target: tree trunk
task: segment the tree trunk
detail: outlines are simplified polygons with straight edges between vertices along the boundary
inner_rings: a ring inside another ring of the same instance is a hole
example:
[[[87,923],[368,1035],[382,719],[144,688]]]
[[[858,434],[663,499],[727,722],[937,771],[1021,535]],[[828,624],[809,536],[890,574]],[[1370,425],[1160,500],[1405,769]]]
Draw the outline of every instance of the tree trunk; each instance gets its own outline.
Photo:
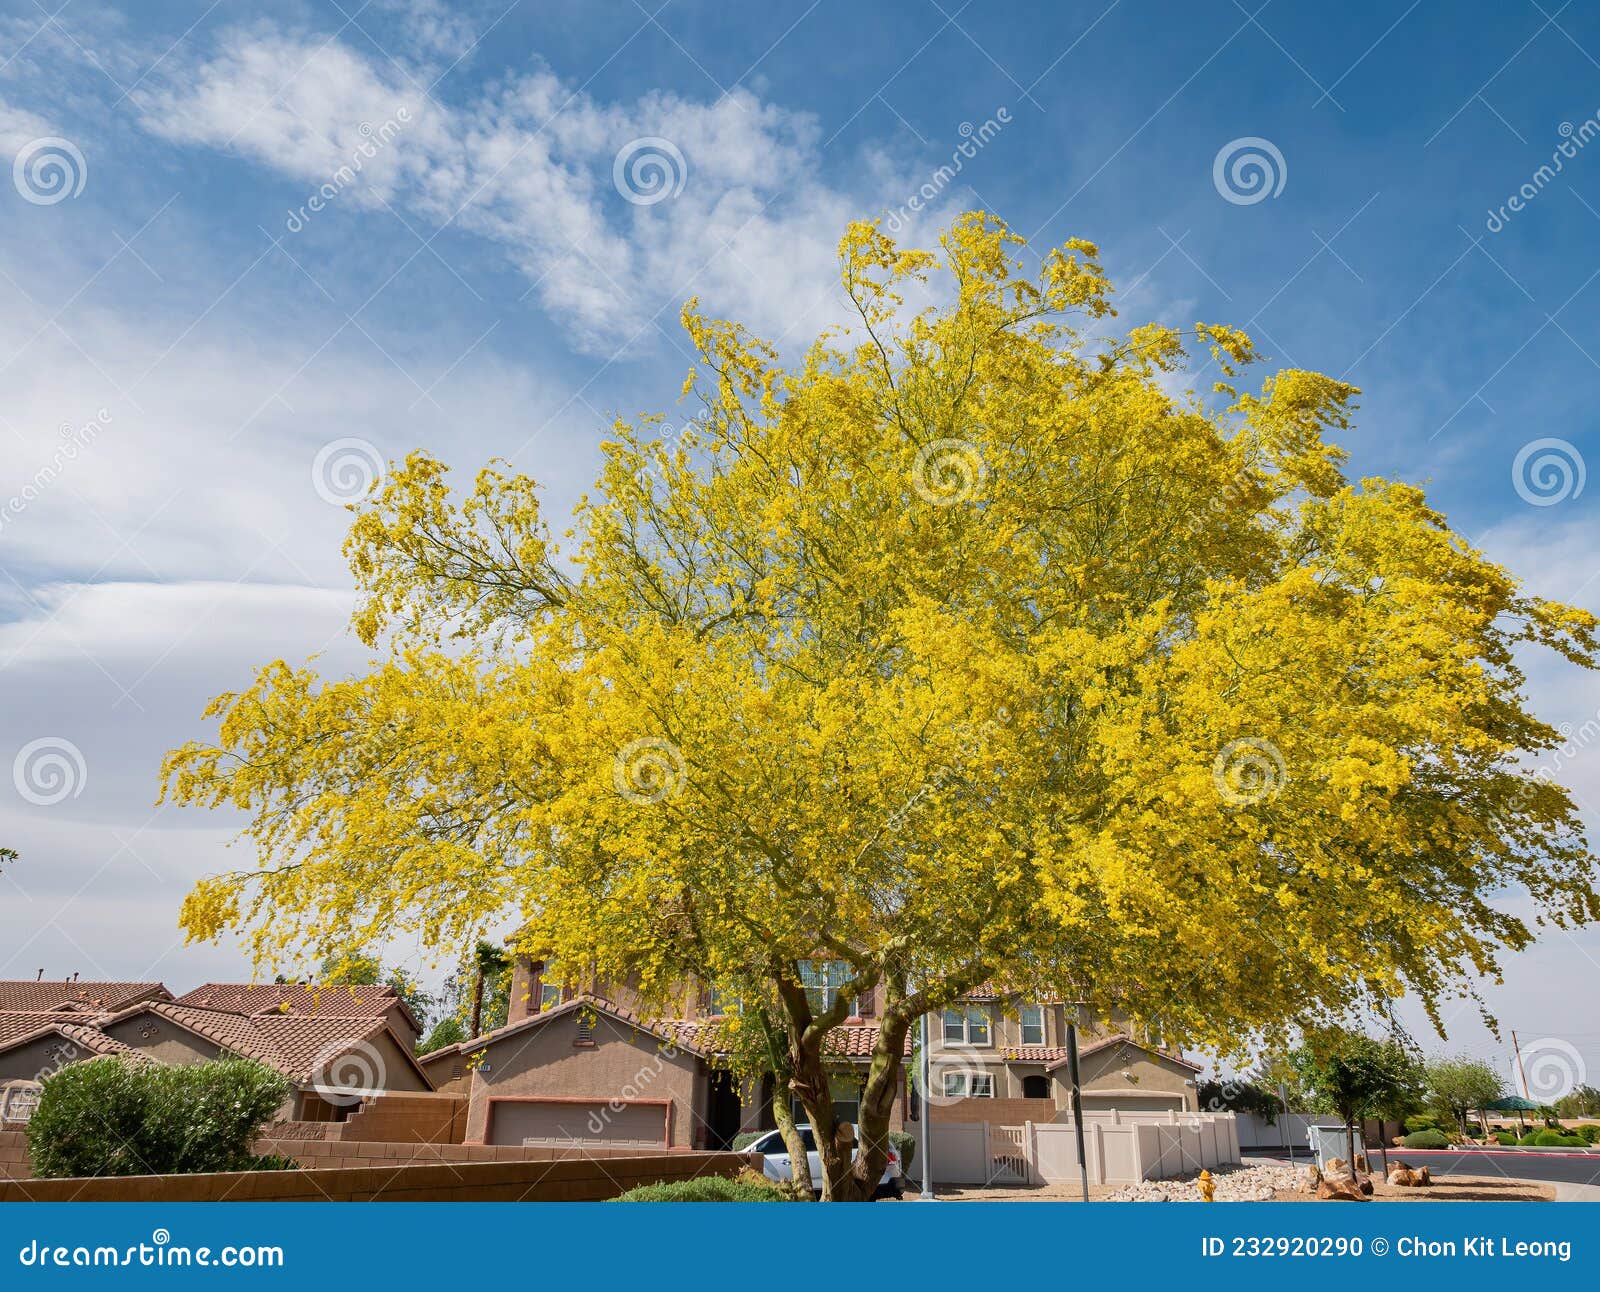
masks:
[[[1355,1139],[1354,1124],[1354,1112],[1346,1113],[1347,1149],[1347,1158],[1353,1178],[1356,1171]]]
[[[481,1030],[484,994],[485,988],[485,976],[481,968],[476,974],[475,979],[472,1008],[470,1037],[476,1038],[481,1035]]]
[[[781,1134],[790,1158],[793,1182],[797,1189],[809,1193],[817,1187],[811,1179],[808,1154],[793,1115],[791,1103],[792,1094],[787,1074],[774,1074],[771,1104],[775,1123]]]

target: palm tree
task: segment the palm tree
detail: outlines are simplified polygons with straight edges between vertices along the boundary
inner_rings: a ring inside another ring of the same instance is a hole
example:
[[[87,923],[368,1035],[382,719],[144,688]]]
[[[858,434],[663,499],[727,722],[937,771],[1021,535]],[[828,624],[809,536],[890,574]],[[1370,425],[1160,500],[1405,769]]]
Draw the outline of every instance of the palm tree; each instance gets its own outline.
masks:
[[[475,974],[470,1036],[475,1037],[481,1035],[481,1029],[486,981],[506,971],[510,964],[509,955],[489,941],[481,939],[477,942],[474,954]]]

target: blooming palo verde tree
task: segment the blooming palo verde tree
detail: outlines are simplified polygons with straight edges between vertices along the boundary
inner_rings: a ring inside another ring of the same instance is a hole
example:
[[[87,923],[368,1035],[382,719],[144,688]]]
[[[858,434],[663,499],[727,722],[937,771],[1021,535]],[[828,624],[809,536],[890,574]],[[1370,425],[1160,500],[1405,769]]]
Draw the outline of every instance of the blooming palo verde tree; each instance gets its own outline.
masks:
[[[1540,919],[1570,925],[1597,915],[1590,857],[1566,792],[1524,765],[1558,736],[1526,711],[1514,652],[1531,641],[1592,667],[1595,618],[1533,597],[1450,530],[1416,487],[1379,478],[1350,482],[1326,433],[1348,426],[1355,389],[1310,371],[1283,371],[1245,389],[1252,342],[1232,328],[1145,326],[1111,337],[1110,288],[1090,243],[1068,242],[1025,275],[1014,235],[988,215],[957,221],[932,252],[898,248],[873,224],[852,225],[841,243],[842,286],[859,319],[786,368],[770,345],[689,305],[682,317],[700,357],[684,388],[701,406],[690,433],[663,444],[649,422],[617,425],[561,550],[530,478],[494,464],[458,494],[438,460],[415,453],[359,508],[346,548],[362,598],[354,628],[380,655],[367,676],[327,679],[278,661],[210,707],[220,734],[168,756],[164,791],[180,802],[243,808],[260,864],[197,885],[181,915],[192,937],[246,928],[259,958],[410,933],[451,950],[514,915],[525,946],[596,982],[622,980],[663,1001],[687,975],[730,986],[781,1031],[792,1089],[817,1132],[829,1198],[865,1197],[881,1171],[905,1038],[915,1019],[985,980],[1156,1021],[1165,1039],[1217,1045],[1291,1019],[1308,1026],[1412,990],[1432,1006],[1533,936],[1494,896],[1525,889]],[[835,1148],[824,1038],[869,988],[878,996],[876,1047],[859,1107],[860,1156]],[[1203,395],[1179,395],[1189,339],[1208,349],[1225,382]],[[802,965],[821,958],[847,967],[839,991],[808,991]]]

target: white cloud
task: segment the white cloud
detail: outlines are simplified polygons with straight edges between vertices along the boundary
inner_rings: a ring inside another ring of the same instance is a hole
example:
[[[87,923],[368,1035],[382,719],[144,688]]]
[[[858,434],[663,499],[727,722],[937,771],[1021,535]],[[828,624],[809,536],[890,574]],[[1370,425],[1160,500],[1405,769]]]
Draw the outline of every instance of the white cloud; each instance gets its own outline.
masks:
[[[171,68],[162,84],[137,95],[147,129],[173,141],[235,150],[293,179],[317,186],[350,161],[364,136],[360,130],[405,112],[410,122],[363,169],[351,200],[390,202],[494,240],[533,284],[544,306],[586,348],[604,354],[652,329],[652,319],[674,328],[677,306],[690,294],[774,337],[793,330],[802,341],[846,315],[836,279],[835,247],[847,221],[880,212],[915,185],[880,155],[857,173],[858,191],[838,189],[821,180],[823,149],[814,117],[766,104],[743,88],[708,103],[654,90],[629,103],[602,103],[544,68],[529,72],[465,107],[442,103],[407,71],[372,59],[338,41],[259,26],[231,32],[211,58]],[[642,137],[668,140],[665,183],[679,192],[657,203],[630,202],[614,182],[613,165],[622,149]],[[958,189],[927,220],[936,222],[960,200]]]
[[[31,112],[15,107],[0,99],[0,155],[9,159],[28,143],[39,138],[51,136],[56,133],[47,120]]]

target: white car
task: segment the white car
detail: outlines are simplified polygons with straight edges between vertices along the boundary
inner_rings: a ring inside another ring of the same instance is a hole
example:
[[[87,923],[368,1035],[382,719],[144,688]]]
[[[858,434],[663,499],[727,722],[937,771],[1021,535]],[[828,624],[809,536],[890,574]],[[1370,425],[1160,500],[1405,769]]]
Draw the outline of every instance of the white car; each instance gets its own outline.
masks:
[[[787,1181],[793,1178],[792,1160],[780,1130],[771,1130],[741,1151],[761,1154],[763,1158],[763,1173],[774,1181]],[[900,1199],[904,1190],[898,1153],[891,1147],[885,1169],[873,1197]],[[823,1174],[820,1157],[809,1125],[797,1127],[807,1152],[810,1175],[814,1187],[819,1193]]]

